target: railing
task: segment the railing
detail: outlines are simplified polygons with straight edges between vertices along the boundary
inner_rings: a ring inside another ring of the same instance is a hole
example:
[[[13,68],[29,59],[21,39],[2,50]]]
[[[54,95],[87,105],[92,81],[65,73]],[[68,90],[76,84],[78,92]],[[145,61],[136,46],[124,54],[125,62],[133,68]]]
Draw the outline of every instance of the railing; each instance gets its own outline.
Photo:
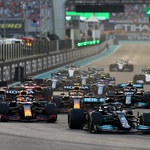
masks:
[[[30,56],[35,55],[49,54],[58,50],[60,51],[65,50],[71,49],[71,40],[62,40],[58,41],[42,42],[34,42],[29,46],[17,43],[15,44],[0,44],[0,61],[12,60],[21,58]]]
[[[72,49],[72,40],[68,39],[66,40],[59,40],[47,42],[43,41],[34,42],[29,46],[25,44],[25,45],[20,43],[12,44],[0,44],[0,61],[6,61],[18,59],[31,56],[40,55],[50,54],[55,52],[60,51],[60,52],[64,50],[64,51],[67,50]],[[80,42],[86,41],[90,41],[94,40],[91,38],[87,38],[89,39],[76,40],[74,41],[75,45],[75,48],[77,48],[77,43]]]

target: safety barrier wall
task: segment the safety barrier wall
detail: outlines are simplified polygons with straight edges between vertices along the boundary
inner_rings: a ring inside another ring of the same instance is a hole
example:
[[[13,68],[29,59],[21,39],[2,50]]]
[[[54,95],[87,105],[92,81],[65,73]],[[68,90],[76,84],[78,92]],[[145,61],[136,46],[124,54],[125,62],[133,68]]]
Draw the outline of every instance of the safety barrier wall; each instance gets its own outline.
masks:
[[[99,53],[104,50],[106,46],[106,42],[102,43],[103,44],[88,47],[84,47],[79,49],[74,49],[70,50],[60,51],[54,52],[48,55],[46,54],[41,55],[37,56],[33,56],[22,59],[14,60],[15,61],[1,62],[0,65],[0,80],[3,81],[7,81],[10,83],[14,81],[15,67],[19,67],[20,66],[24,67],[24,72],[25,76],[29,76],[34,75],[45,72],[50,70],[73,62],[78,60],[82,60],[84,58],[91,57],[89,56],[95,55]],[[114,42],[114,40],[110,40],[109,43],[111,46]]]

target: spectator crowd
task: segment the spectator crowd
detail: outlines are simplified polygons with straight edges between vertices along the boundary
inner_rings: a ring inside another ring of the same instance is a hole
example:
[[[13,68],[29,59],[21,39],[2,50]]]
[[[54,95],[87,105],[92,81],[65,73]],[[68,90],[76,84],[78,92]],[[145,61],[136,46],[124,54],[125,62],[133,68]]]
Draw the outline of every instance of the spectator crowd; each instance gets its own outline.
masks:
[[[0,0],[0,18],[4,18],[2,17],[9,18],[22,18],[26,13],[27,18],[32,19],[39,19],[40,17],[40,13],[41,9],[45,9],[47,6],[47,9],[51,8],[51,6],[52,0],[4,0]],[[117,20],[131,20],[136,23],[136,22],[141,21],[145,19],[145,9],[146,7],[150,7],[150,4],[124,4],[125,8],[125,12],[123,13],[111,13],[110,18],[110,20],[114,21]],[[74,11],[75,9],[74,5],[73,0],[69,0],[66,4],[66,11]],[[25,4],[26,8],[25,9],[23,4]],[[79,2],[80,2],[80,0],[76,0]],[[47,5],[46,6],[46,1],[47,1]],[[91,2],[91,0],[88,1]]]
[[[39,19],[40,15],[40,9],[45,9],[47,7],[48,10],[51,6],[51,0],[4,0],[0,0],[0,18],[4,18],[2,17],[9,18],[21,18],[26,14],[29,19]],[[45,2],[47,1],[47,3]]]
[[[146,7],[150,7],[150,4],[146,3],[148,4],[141,4],[143,3],[138,4],[138,0],[137,0],[137,4],[124,4],[125,11],[123,12],[125,13],[110,13],[110,20],[112,21],[116,21],[120,20],[118,21],[128,20],[134,22],[132,23],[137,23],[141,21],[144,21],[146,19],[145,15],[145,11]],[[71,0],[69,0],[66,7],[66,11],[75,11],[75,6],[74,8],[73,1]],[[81,3],[85,1],[81,0],[83,1],[77,0],[75,1],[79,3],[81,2]]]

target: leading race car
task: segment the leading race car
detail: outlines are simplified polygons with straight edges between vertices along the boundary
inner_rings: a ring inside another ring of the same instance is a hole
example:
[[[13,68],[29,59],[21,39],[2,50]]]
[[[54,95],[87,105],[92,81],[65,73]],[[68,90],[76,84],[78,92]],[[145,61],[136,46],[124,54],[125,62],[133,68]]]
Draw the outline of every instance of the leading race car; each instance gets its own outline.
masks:
[[[138,115],[133,115],[133,111],[129,109],[126,110],[122,109],[122,104],[118,103],[109,103],[101,105],[100,109],[96,109],[98,110],[88,112],[83,109],[71,109],[69,113],[68,114],[68,125],[70,129],[85,129],[92,133],[105,131],[114,132],[136,132],[149,133],[150,131],[150,113],[143,113],[139,115],[139,113],[136,114]]]
[[[41,101],[34,99],[34,97],[30,95],[19,95],[15,97],[14,100],[7,101],[1,100],[0,103],[0,121],[39,121],[56,122],[57,120],[56,105],[53,103],[48,102],[43,105],[42,101]]]
[[[114,71],[127,72],[131,72],[135,69],[134,68],[133,64],[129,64],[128,61],[125,61],[121,59],[118,60],[117,60],[112,64],[110,64],[109,69],[109,71]]]
[[[142,68],[142,72],[138,74],[135,74],[133,78],[133,82],[136,83],[149,84],[150,84],[150,68]]]

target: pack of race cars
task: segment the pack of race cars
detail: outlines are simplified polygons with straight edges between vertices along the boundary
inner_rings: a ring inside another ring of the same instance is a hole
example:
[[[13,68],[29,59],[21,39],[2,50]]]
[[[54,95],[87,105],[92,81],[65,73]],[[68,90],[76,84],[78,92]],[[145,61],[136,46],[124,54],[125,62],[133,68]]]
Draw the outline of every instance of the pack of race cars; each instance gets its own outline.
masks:
[[[105,73],[103,68],[99,68],[93,67],[86,70],[82,70],[79,66],[72,65],[70,66],[66,66],[65,70],[60,70],[52,74],[50,79],[37,79],[29,78],[25,79],[21,85],[14,86],[8,88],[5,82],[0,83],[1,88],[0,93],[0,117],[1,121],[15,120],[28,121],[38,121],[57,122],[57,113],[68,113],[68,125],[70,129],[78,128],[87,130],[92,133],[95,132],[109,131],[114,132],[135,132],[150,133],[150,113],[139,113],[135,114],[133,109],[140,108],[150,108],[150,92],[145,92],[143,89],[145,83],[140,81],[136,82],[135,80],[125,83],[115,84],[115,77],[111,77],[109,73]],[[143,69],[144,73],[148,74],[148,70]],[[133,71],[133,66],[131,70],[125,69],[125,71]],[[148,77],[143,81],[149,82]],[[131,66],[125,63],[125,67]]]

